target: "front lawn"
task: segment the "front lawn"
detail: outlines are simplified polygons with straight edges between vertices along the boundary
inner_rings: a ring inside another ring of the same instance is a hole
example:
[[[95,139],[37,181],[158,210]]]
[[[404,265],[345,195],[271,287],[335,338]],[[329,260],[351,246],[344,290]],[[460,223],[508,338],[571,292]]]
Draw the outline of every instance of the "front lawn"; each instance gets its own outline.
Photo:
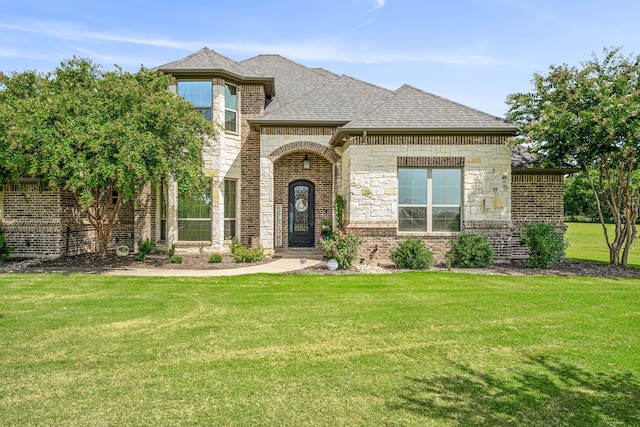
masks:
[[[640,339],[640,285],[637,280],[526,276],[514,277],[427,272],[386,275],[258,275],[222,278],[142,278],[87,275],[0,275],[0,425],[132,425],[316,426],[341,425],[474,425],[580,426],[640,425]]]
[[[595,261],[609,264],[609,252],[604,235],[602,227],[599,223],[568,223],[568,228],[566,233],[566,237],[569,241],[570,245],[566,253],[567,258],[580,260]],[[629,254],[628,265],[635,268],[640,268],[640,249],[638,249],[640,235],[635,240]],[[612,239],[614,227],[613,225],[608,225],[610,239]]]

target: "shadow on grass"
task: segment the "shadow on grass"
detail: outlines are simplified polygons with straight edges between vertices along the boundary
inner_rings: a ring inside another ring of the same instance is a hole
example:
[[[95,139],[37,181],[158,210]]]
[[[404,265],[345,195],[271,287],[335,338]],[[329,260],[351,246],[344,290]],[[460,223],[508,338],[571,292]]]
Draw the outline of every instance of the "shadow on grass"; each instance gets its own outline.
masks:
[[[550,358],[530,358],[526,368],[520,373],[514,373],[505,377],[488,374],[460,365],[454,365],[455,374],[428,379],[410,378],[397,404],[390,405],[393,410],[407,410],[430,419],[453,422],[459,425],[490,426],[503,425],[550,426],[565,426],[640,425],[640,380],[633,374],[611,374],[593,373]]]

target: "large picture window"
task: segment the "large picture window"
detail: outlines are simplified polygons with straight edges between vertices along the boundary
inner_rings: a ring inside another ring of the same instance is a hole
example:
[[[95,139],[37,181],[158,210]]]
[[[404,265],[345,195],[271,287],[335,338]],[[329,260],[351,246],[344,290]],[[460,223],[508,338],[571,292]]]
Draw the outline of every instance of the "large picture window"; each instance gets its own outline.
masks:
[[[232,132],[238,132],[237,113],[238,108],[238,104],[237,87],[229,84],[225,84],[225,130]]]
[[[428,168],[398,168],[399,192],[399,220],[398,225],[399,231],[420,232],[455,232],[461,229],[461,216],[462,174],[460,169]]]
[[[187,198],[181,197],[178,201],[178,240],[183,241],[211,241],[211,187],[207,186],[202,193],[196,196]]]
[[[224,180],[224,239],[230,240],[236,236],[236,186],[237,182],[233,180]]]
[[[212,120],[212,85],[210,81],[178,81],[178,95],[182,97],[193,104],[194,108],[201,112],[207,120]]]

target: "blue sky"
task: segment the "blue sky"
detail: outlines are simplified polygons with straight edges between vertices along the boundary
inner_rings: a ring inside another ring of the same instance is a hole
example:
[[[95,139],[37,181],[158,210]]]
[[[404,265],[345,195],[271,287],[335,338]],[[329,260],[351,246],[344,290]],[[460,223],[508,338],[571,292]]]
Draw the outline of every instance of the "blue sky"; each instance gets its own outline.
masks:
[[[530,90],[533,72],[546,72],[550,64],[578,64],[606,47],[622,47],[625,54],[640,54],[640,33],[637,22],[640,11],[640,2],[633,0],[447,0],[270,0],[192,1],[178,2],[137,0],[121,1],[0,0],[0,71],[29,70],[50,71],[63,60],[76,56],[88,58],[110,69],[116,64],[129,71],[136,71],[142,65],[149,68],[181,58],[205,46],[236,60],[241,60],[260,54],[279,54],[309,67],[321,67],[340,74],[345,74],[394,90],[405,83],[498,116],[503,116],[506,110],[504,102],[508,94]]]

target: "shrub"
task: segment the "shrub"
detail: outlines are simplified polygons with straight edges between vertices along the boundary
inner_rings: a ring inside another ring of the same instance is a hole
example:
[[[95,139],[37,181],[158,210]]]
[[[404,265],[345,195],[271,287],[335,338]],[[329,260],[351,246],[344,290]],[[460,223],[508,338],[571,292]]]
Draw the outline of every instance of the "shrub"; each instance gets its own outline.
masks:
[[[235,248],[232,253],[232,256],[236,262],[248,263],[261,261],[264,257],[264,253],[263,249],[259,248],[245,248],[240,246]]]
[[[490,266],[493,262],[494,252],[489,241],[485,236],[469,233],[462,233],[455,239],[451,239],[451,252],[448,254],[453,266],[463,268],[484,268]]]
[[[138,241],[138,252],[135,257],[136,260],[141,261],[145,261],[147,257],[147,255],[153,251],[153,242],[149,239],[144,240],[140,239]]]
[[[217,253],[214,253],[210,255],[208,261],[210,263],[221,263],[223,259],[222,255]]]
[[[172,244],[170,248],[166,251],[166,255],[171,258],[172,257],[175,255],[176,247],[175,243],[173,244]]]
[[[0,227],[0,262],[6,262],[8,259],[11,253],[15,248],[9,246],[6,241],[5,236],[5,232],[4,228]]]
[[[434,259],[432,250],[426,246],[424,242],[420,239],[412,237],[409,237],[398,243],[397,247],[391,250],[391,258],[396,265],[401,268],[416,269],[424,269],[429,267],[434,264]]]
[[[554,226],[544,223],[538,223],[534,222],[526,227],[521,235],[522,242],[528,247],[530,252],[527,266],[537,268],[545,268],[550,266],[555,262],[563,259],[565,255],[565,251],[568,245],[564,238],[563,234],[555,230]]]
[[[338,269],[346,269],[350,268],[358,253],[358,249],[364,238],[359,234],[353,231],[342,231],[340,232],[334,232],[330,239],[321,241],[322,248],[326,255],[329,259],[335,259],[338,263]]]
[[[175,264],[181,264],[183,260],[182,257],[175,255],[174,255],[170,257],[170,263]]]

